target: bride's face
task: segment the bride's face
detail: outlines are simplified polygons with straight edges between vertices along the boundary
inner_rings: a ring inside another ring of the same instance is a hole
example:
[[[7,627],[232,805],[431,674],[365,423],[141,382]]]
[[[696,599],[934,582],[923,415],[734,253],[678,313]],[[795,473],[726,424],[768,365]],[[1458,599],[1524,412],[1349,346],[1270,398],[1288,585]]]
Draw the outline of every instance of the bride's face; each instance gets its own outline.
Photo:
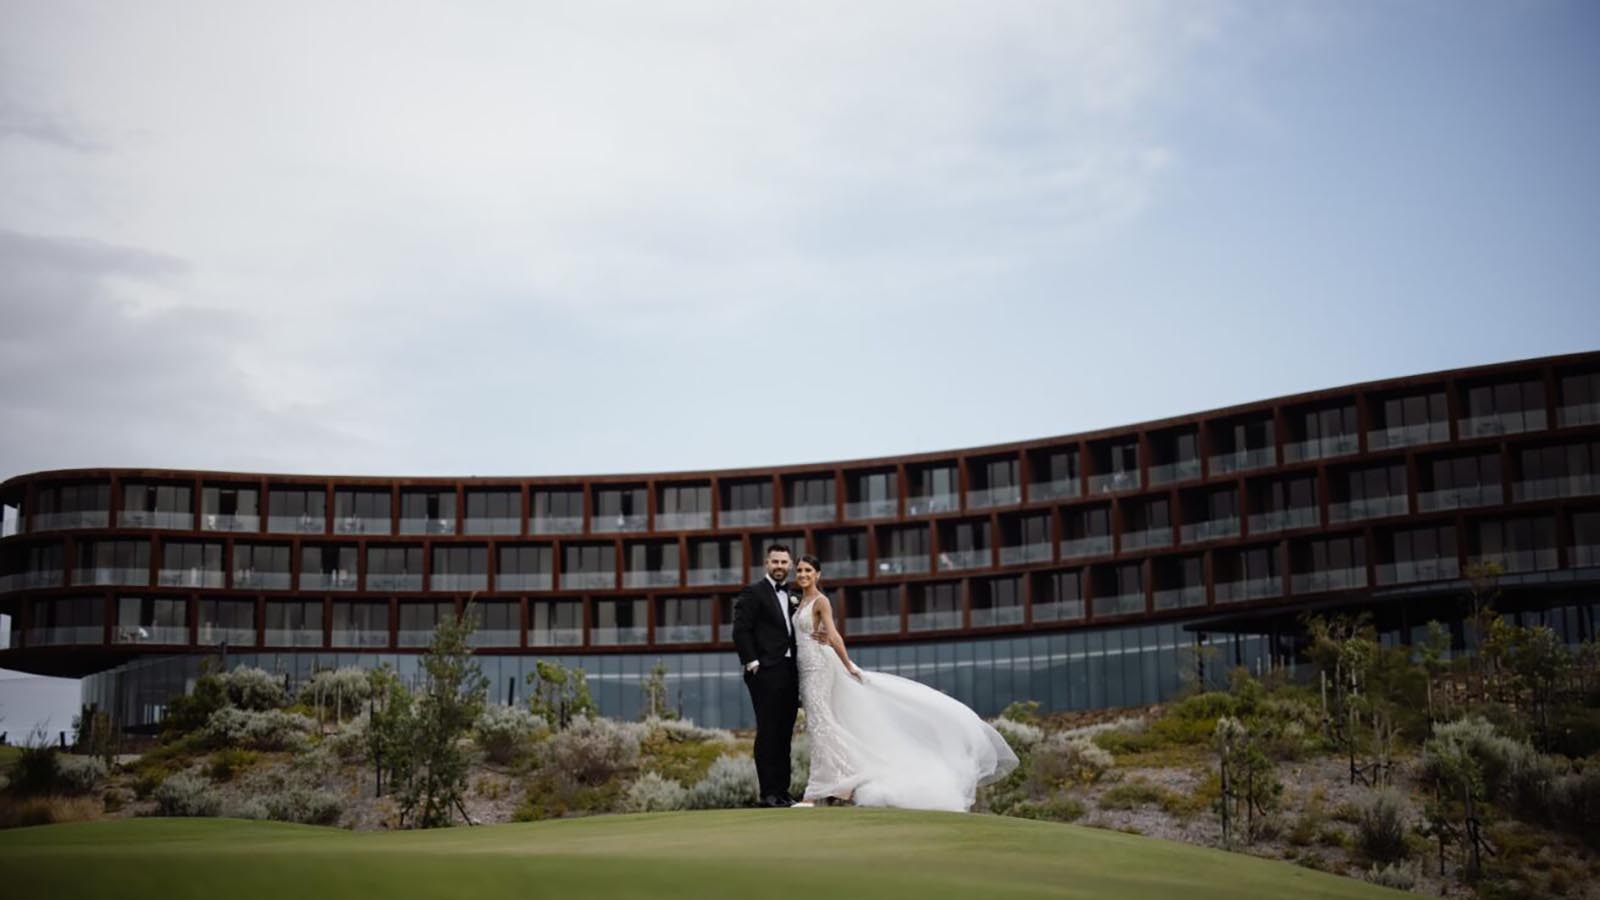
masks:
[[[803,589],[807,589],[817,584],[820,574],[809,562],[801,561],[796,568],[795,578],[797,585]]]

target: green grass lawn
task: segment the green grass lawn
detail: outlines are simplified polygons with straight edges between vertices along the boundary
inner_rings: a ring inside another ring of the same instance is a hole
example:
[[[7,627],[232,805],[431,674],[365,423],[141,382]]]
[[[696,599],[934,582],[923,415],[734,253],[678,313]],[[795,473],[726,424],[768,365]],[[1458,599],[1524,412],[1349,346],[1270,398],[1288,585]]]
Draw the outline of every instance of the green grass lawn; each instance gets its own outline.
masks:
[[[365,832],[239,820],[139,819],[32,827],[0,832],[0,880],[12,897],[221,898],[225,900],[369,897],[404,898],[678,898],[748,900],[771,897],[963,898],[1081,897],[1168,900],[1400,897],[1401,893],[1287,864],[1102,830],[992,816],[836,808],[804,810],[742,810],[611,816],[418,832]]]

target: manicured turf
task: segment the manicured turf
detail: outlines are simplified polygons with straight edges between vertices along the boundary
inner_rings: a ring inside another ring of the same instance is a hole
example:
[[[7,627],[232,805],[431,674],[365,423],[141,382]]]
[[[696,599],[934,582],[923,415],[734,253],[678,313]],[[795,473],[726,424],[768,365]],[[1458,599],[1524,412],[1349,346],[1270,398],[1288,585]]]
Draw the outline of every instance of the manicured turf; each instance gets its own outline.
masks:
[[[345,898],[678,898],[748,900],[771,897],[842,898],[1150,898],[1160,900],[1402,897],[1406,895],[1287,864],[1107,831],[1002,817],[848,809],[718,811],[614,816],[421,832],[354,833],[336,829],[234,820],[141,819],[46,826],[0,831],[0,880],[10,897],[206,898],[210,900]]]

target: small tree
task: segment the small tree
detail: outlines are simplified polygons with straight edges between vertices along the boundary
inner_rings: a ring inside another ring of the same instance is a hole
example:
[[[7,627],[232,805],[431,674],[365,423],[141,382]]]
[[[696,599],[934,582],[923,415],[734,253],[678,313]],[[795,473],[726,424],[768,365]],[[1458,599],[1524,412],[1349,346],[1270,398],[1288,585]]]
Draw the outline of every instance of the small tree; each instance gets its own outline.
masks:
[[[598,716],[598,711],[590,695],[585,674],[581,668],[568,669],[553,661],[536,661],[535,672],[528,674],[526,681],[531,687],[529,702],[531,711],[536,715],[543,717],[553,730],[564,730],[573,719],[580,716]]]
[[[1427,677],[1427,710],[1430,723],[1437,721],[1434,685],[1437,677],[1446,671],[1449,665],[1451,646],[1451,636],[1447,627],[1436,620],[1430,620],[1426,626],[1426,638],[1418,648],[1418,659]]]
[[[1275,807],[1283,789],[1282,783],[1276,777],[1274,764],[1262,749],[1260,742],[1242,722],[1230,716],[1221,716],[1217,721],[1213,734],[1213,746],[1218,756],[1221,791],[1218,801],[1224,844],[1231,846],[1240,834],[1241,818],[1243,839],[1247,842],[1254,840],[1267,813]]]
[[[385,664],[369,672],[369,720],[366,732],[368,762],[373,765],[375,776],[375,796],[382,796],[386,777],[393,791],[410,785],[414,765],[415,702],[411,692],[391,666]]]
[[[675,719],[677,713],[668,706],[668,693],[666,683],[667,667],[659,657],[643,687],[644,701],[644,718]]]
[[[430,647],[422,661],[425,677],[422,689],[416,699],[412,731],[412,769],[408,782],[398,789],[401,825],[409,823],[425,828],[448,826],[456,810],[471,824],[462,803],[472,759],[462,743],[483,710],[487,692],[487,681],[473,657],[467,641],[472,631],[470,611],[467,617],[446,616],[436,627]]]

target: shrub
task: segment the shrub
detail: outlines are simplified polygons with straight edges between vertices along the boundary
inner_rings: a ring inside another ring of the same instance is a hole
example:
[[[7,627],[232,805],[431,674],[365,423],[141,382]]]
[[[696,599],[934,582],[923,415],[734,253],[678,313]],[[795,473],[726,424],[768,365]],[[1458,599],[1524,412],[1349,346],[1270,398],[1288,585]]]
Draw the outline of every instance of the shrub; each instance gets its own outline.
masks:
[[[1052,789],[1073,784],[1090,784],[1098,781],[1115,763],[1110,753],[1086,738],[1069,738],[1059,733],[1046,738],[1034,748],[1030,778],[1030,788],[1034,794],[1048,793]]]
[[[259,754],[255,751],[232,748],[226,748],[213,753],[207,773],[213,781],[229,781],[239,772],[254,765],[259,758]]]
[[[474,737],[489,759],[502,764],[512,762],[530,743],[549,731],[546,721],[536,716],[527,709],[496,704],[486,705],[475,722]]]
[[[331,717],[340,720],[360,712],[362,705],[371,695],[371,687],[366,670],[354,665],[336,669],[319,671],[301,686],[297,694],[297,702],[314,710],[322,717]]]
[[[342,812],[342,804],[338,795],[330,791],[303,787],[296,787],[281,792],[265,796],[262,800],[269,817],[274,820],[304,824],[332,825],[337,823]]]
[[[229,701],[235,706],[247,710],[265,711],[282,707],[286,701],[282,680],[278,677],[259,668],[240,665],[221,678]]]
[[[305,716],[280,710],[253,711],[231,707],[225,707],[214,712],[200,733],[202,744],[216,748],[229,747],[273,751],[304,749],[308,742],[307,735],[316,728],[314,721]]]
[[[1098,804],[1101,809],[1114,810],[1124,810],[1153,805],[1162,805],[1166,800],[1165,796],[1168,792],[1157,786],[1141,780],[1134,780],[1117,785],[1100,796]]]
[[[0,829],[96,819],[100,812],[98,803],[91,797],[64,797],[56,795],[16,796],[0,797]]]
[[[64,794],[85,794],[93,791],[96,785],[108,775],[108,767],[104,761],[96,757],[60,755],[56,759],[56,784]]]
[[[759,784],[754,761],[751,757],[723,755],[714,762],[706,776],[689,790],[685,806],[690,809],[740,808],[753,805],[757,799]]]
[[[607,719],[579,717],[571,720],[568,727],[545,742],[545,767],[582,785],[595,786],[609,780],[618,773],[635,768],[640,760],[640,728],[626,726]]]
[[[368,728],[370,720],[364,711],[360,716],[343,723],[339,730],[323,738],[321,746],[342,762],[355,762],[361,759],[367,754],[369,746]]]
[[[265,820],[271,818],[268,809],[264,801],[257,797],[247,797],[225,807],[225,816],[232,818],[255,820]]]
[[[1600,709],[1570,705],[1562,705],[1552,710],[1548,751],[1572,758],[1583,758],[1600,752]]]
[[[1006,814],[1017,817],[1049,821],[1070,822],[1080,819],[1085,814],[1085,807],[1081,801],[1073,797],[1062,794],[1057,794],[1041,800],[1026,800],[1011,806]]]
[[[623,810],[630,812],[648,812],[671,811],[682,809],[686,802],[688,791],[676,781],[666,779],[654,773],[647,773],[630,785],[624,795]]]
[[[1380,868],[1375,862],[1366,872],[1364,876],[1367,880],[1375,884],[1403,891],[1411,891],[1415,887],[1417,878],[1415,868],[1409,865],[1398,863],[1391,863]]]
[[[696,726],[692,720],[682,719],[650,718],[643,723],[651,737],[659,737],[675,742],[707,742],[734,743],[735,739],[731,732],[724,729],[713,729]]]
[[[220,798],[205,779],[182,773],[169,777],[154,791],[157,806],[153,815],[175,817],[214,817],[220,815],[222,804]]]
[[[1020,755],[1029,751],[1044,738],[1044,733],[1040,727],[1005,716],[993,720],[992,725],[1001,735],[1015,752]]]
[[[1011,703],[1001,712],[1000,717],[1014,722],[1032,725],[1039,723],[1038,711],[1041,704],[1037,701],[1029,700],[1027,701],[1015,701]]]
[[[60,787],[59,754],[55,747],[44,742],[41,733],[39,742],[27,744],[19,748],[19,752],[10,769],[8,791],[18,795],[39,795],[59,792]]]
[[[1379,862],[1391,862],[1402,859],[1407,855],[1407,848],[1405,839],[1404,806],[1401,796],[1395,789],[1385,788],[1372,792],[1360,805],[1360,814],[1357,823],[1357,831],[1360,849],[1370,858]]]

